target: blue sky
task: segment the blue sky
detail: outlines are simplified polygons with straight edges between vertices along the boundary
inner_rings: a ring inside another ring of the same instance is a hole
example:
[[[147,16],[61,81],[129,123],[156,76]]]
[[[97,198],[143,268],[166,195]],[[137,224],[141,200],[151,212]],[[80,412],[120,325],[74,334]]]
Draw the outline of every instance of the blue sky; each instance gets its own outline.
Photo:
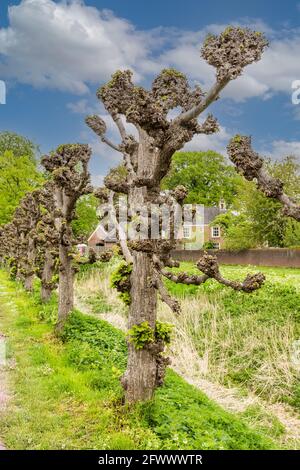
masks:
[[[238,24],[264,31],[271,44],[260,63],[249,66],[242,77],[231,83],[211,109],[220,122],[221,130],[218,135],[197,137],[186,149],[194,150],[211,148],[224,153],[228,141],[235,132],[253,135],[254,146],[265,154],[277,158],[292,153],[300,157],[300,105],[291,104],[292,80],[300,80],[300,3],[296,1],[255,1],[249,2],[231,1],[171,0],[144,2],[133,0],[114,0],[106,1],[0,0],[0,78],[7,83],[7,105],[0,105],[0,130],[11,130],[26,135],[40,145],[42,152],[46,152],[63,142],[89,142],[95,150],[91,166],[94,182],[99,183],[108,170],[118,162],[119,156],[98,142],[84,123],[85,114],[92,112],[106,114],[94,95],[96,90],[117,68],[132,68],[136,81],[145,86],[149,84],[162,67],[172,66],[186,73],[192,83],[200,83],[205,90],[213,83],[214,70],[200,58],[199,51],[203,39],[208,32],[220,32],[227,24]],[[111,138],[118,138],[113,126],[109,126]]]

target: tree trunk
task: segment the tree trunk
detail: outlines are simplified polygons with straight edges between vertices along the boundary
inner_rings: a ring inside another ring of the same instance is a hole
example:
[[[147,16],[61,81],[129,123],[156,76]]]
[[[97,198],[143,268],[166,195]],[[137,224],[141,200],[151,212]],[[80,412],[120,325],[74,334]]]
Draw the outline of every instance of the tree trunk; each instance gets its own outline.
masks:
[[[133,268],[131,276],[131,304],[129,314],[129,328],[137,324],[147,321],[151,328],[155,329],[157,310],[157,293],[153,283],[154,276],[153,271],[152,253],[148,253],[140,251],[133,251]],[[154,393],[156,386],[157,363],[156,358],[147,348],[141,349],[135,349],[134,345],[129,342],[128,353],[128,361],[127,368],[122,381],[125,392],[125,399],[127,403],[134,403],[138,401],[143,401],[151,399]],[[140,143],[138,153],[138,176],[142,179],[148,179],[152,177],[157,157],[157,151],[153,146],[151,141],[144,130],[139,129],[139,137]],[[129,194],[129,203],[133,208],[137,205],[144,206],[149,196],[147,186],[142,187],[133,187]]]
[[[24,284],[25,290],[31,292],[33,289],[34,274],[32,273],[32,269],[34,264],[35,252],[35,244],[34,240],[30,237],[28,243],[28,257],[26,263],[25,271],[29,271],[29,274],[25,274]]]
[[[73,289],[74,273],[72,265],[72,259],[67,252],[69,251],[68,246],[60,245],[59,250],[60,269],[59,282],[59,300],[58,321],[56,327],[56,332],[61,332],[63,328],[67,318],[74,306],[74,293]]]
[[[25,290],[29,291],[30,293],[33,289],[33,283],[34,275],[32,274],[26,276],[24,282],[24,286]]]
[[[133,271],[131,277],[132,288],[131,289],[131,303],[129,315],[129,328],[137,324],[147,321],[152,328],[155,328],[157,301],[156,289],[150,284],[153,277],[152,270],[152,260],[148,254],[141,252],[133,252]],[[150,351],[146,349],[135,349],[134,345],[129,343],[127,370],[126,371],[122,382],[125,390],[125,398],[127,403],[134,403],[138,401],[144,401],[152,398],[156,385],[156,359]]]
[[[50,298],[52,290],[52,288],[51,283],[54,272],[54,266],[55,262],[53,257],[50,252],[46,252],[45,257],[45,262],[42,274],[41,285],[41,298],[42,302],[48,302]]]

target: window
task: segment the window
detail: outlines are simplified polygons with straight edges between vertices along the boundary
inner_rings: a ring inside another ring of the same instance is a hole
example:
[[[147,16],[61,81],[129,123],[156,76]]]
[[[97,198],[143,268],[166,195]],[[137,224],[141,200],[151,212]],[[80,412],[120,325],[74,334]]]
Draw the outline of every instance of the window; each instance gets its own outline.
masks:
[[[183,237],[186,238],[190,238],[191,234],[191,227],[187,226],[184,226],[183,229]]]
[[[213,249],[220,249],[220,243],[218,242],[214,242],[212,246],[213,246]]]
[[[221,210],[226,210],[226,204],[224,200],[221,200],[219,204],[220,211]]]
[[[211,232],[212,238],[219,238],[220,236],[220,227],[218,226],[214,226],[211,228]]]

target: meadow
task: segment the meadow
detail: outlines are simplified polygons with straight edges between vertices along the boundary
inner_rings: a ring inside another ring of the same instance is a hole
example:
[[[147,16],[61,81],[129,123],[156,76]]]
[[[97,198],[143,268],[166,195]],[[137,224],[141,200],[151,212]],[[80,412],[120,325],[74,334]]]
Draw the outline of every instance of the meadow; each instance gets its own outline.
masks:
[[[276,435],[282,434],[283,442],[291,436],[285,436],[283,423],[297,441],[300,436],[300,426],[297,432],[300,403],[299,364],[295,363],[293,355],[293,346],[300,336],[300,270],[285,268],[265,268],[249,266],[221,266],[222,273],[227,277],[233,279],[242,279],[249,273],[261,271],[267,276],[264,287],[250,295],[233,291],[211,280],[200,286],[188,286],[175,284],[167,280],[166,284],[170,292],[180,300],[183,312],[177,317],[161,302],[159,306],[159,319],[175,324],[174,331],[169,353],[172,357],[172,366],[182,377],[202,389],[228,409],[242,414],[249,423]],[[110,288],[109,276],[119,261],[115,260],[109,264],[81,273],[76,284],[77,301],[85,311],[106,319],[120,329],[126,329],[126,309],[118,298],[116,292]],[[197,273],[197,269],[190,263],[181,263],[179,270]]]
[[[173,339],[168,352],[172,359],[172,367],[168,371],[165,385],[157,390],[155,397],[150,403],[126,407],[122,400],[122,390],[119,380],[127,365],[126,331],[127,308],[110,285],[110,276],[120,261],[116,256],[110,262],[82,267],[75,284],[77,309],[72,313],[61,336],[57,338],[53,333],[53,326],[56,320],[57,298],[55,292],[48,304],[42,304],[37,283],[33,295],[26,293],[21,285],[10,279],[5,271],[0,272],[1,331],[8,337],[9,357],[7,366],[11,395],[6,412],[0,412],[1,434],[10,449],[259,449],[300,448],[299,392],[299,377],[297,368],[291,357],[291,346],[299,336],[300,301],[299,282],[300,270],[262,268],[268,279],[263,288],[251,295],[231,291],[211,281],[199,287],[176,285],[166,281],[167,287],[182,303],[182,314],[175,317],[164,304],[159,303],[159,318],[174,324]],[[226,266],[221,269],[230,278],[239,278],[256,268]],[[182,262],[181,269],[196,272],[192,264]]]
[[[122,391],[119,379],[126,365],[126,346],[125,335],[106,321],[75,311],[71,315],[60,339],[53,335],[54,311],[58,308],[55,294],[48,305],[42,305],[37,290],[34,295],[27,294],[19,283],[9,280],[6,272],[0,271],[0,321],[1,329],[8,338],[9,354],[7,367],[11,397],[6,411],[0,413],[0,438],[5,437],[5,442],[9,449],[153,449],[265,449],[280,448],[280,443],[271,439],[268,433],[251,428],[243,419],[224,410],[207,398],[205,394],[187,383],[172,370],[168,371],[165,385],[156,392],[155,399],[148,403],[125,407],[122,401]]]

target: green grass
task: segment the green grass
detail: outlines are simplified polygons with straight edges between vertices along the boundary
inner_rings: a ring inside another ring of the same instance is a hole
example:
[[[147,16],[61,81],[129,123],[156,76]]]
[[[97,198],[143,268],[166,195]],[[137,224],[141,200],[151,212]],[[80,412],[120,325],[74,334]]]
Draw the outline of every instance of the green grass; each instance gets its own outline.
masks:
[[[106,300],[104,296],[100,291],[97,295],[89,297],[87,300],[87,303],[90,308],[92,313],[95,314],[106,313],[112,311],[112,307]]]
[[[165,386],[158,390],[153,401],[128,408],[122,405],[122,392],[119,379],[126,365],[126,346],[123,334],[105,322],[76,312],[72,314],[60,341],[53,336],[53,312],[56,307],[56,300],[54,296],[49,305],[42,307],[37,296],[30,296],[18,285],[9,279],[4,271],[0,273],[1,301],[0,330],[8,335],[10,356],[16,361],[16,367],[11,370],[11,384],[14,394],[7,413],[0,417],[0,434],[9,449],[263,449],[276,448],[275,444],[264,435],[254,431],[239,418],[221,409],[198,390],[188,384],[172,371],[168,372]]]

